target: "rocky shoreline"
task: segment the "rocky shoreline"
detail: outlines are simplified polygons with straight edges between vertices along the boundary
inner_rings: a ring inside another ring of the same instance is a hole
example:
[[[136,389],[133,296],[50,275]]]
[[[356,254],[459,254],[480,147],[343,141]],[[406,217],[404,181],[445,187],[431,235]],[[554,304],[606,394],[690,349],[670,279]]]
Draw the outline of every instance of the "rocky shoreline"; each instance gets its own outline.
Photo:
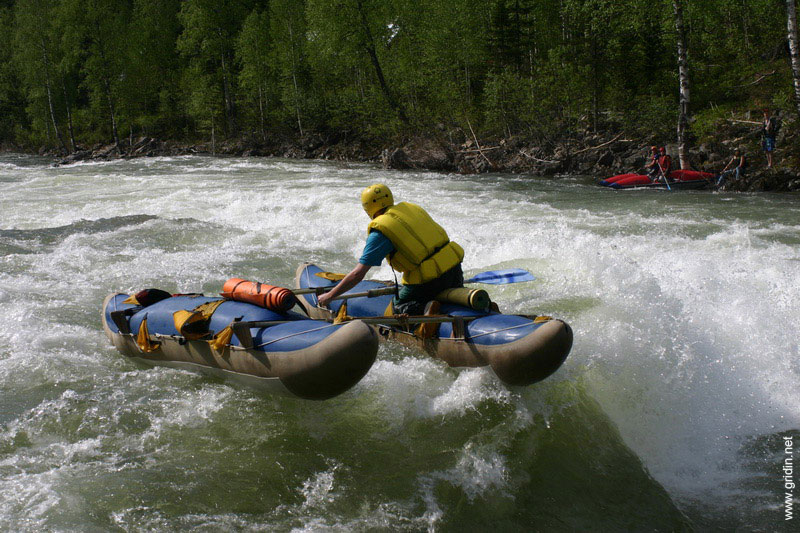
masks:
[[[382,150],[381,160],[385,168],[404,169],[426,169],[467,174],[490,172],[527,173],[542,176],[575,175],[591,176],[598,180],[623,173],[641,171],[647,162],[649,142],[599,134],[586,137],[579,142],[563,143],[551,150],[531,145],[522,139],[502,140],[488,147],[474,140],[455,146],[424,141],[408,143],[402,147]],[[720,189],[729,191],[774,192],[787,192],[800,191],[800,170],[786,167],[768,169],[759,161],[754,162],[762,153],[750,155],[748,172],[738,180],[729,179]],[[690,151],[689,157],[693,169],[718,174],[730,158],[731,148],[739,143],[733,142],[716,146],[702,145]],[[668,152],[675,154],[676,148],[668,145]],[[677,164],[677,156],[673,154],[673,169]]]
[[[96,161],[124,158],[189,155],[196,154],[245,157],[255,156],[372,162],[382,164],[383,168],[403,170],[427,170],[465,174],[477,174],[490,172],[521,173],[543,176],[581,175],[594,177],[598,180],[618,174],[641,170],[647,161],[648,146],[655,141],[629,138],[622,134],[587,134],[575,139],[565,139],[538,144],[522,137],[479,141],[476,137],[468,138],[461,132],[454,136],[452,132],[439,138],[422,137],[389,146],[357,139],[345,139],[314,135],[296,139],[274,139],[266,142],[242,139],[217,143],[183,143],[146,137],[124,140],[118,145],[96,145],[62,157],[42,149],[39,154],[56,157],[56,166],[72,164],[83,161]],[[800,190],[800,170],[788,167],[763,168],[762,155],[746,133],[740,136],[732,135],[732,141],[699,145],[690,151],[690,160],[694,169],[716,174],[724,167],[733,147],[749,143],[752,147],[746,150],[751,165],[746,175],[738,181],[729,180],[722,189],[732,191],[754,191],[791,192]],[[675,154],[675,146],[667,145],[668,151]]]

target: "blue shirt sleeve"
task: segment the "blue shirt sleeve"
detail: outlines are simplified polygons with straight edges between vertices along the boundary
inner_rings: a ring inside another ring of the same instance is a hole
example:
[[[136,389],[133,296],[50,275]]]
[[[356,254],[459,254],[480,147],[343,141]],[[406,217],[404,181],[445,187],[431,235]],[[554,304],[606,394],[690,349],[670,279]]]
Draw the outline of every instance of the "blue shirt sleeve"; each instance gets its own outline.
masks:
[[[379,266],[385,257],[395,250],[394,246],[388,238],[379,231],[373,230],[368,237],[361,257],[359,263],[369,266]]]

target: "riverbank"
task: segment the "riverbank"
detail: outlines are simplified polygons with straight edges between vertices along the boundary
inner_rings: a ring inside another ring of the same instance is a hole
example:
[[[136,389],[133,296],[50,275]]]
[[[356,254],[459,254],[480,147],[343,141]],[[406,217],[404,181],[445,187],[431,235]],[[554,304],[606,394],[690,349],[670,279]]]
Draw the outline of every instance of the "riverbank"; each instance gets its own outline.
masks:
[[[459,129],[393,142],[377,141],[331,134],[313,134],[297,137],[243,138],[216,143],[206,142],[192,143],[161,140],[149,137],[124,139],[117,145],[100,145],[79,149],[66,157],[42,148],[38,155],[55,157],[57,166],[80,162],[126,158],[202,154],[243,157],[256,156],[370,162],[379,163],[386,169],[407,170],[427,170],[465,174],[478,174],[490,172],[526,173],[544,176],[587,175],[602,179],[618,174],[641,170],[646,165],[650,144],[660,144],[657,139],[634,138],[623,133],[584,133],[537,141],[523,136],[478,139],[475,135]],[[691,149],[689,155],[692,169],[719,174],[735,147],[741,147],[747,155],[749,163],[747,175],[738,181],[729,181],[723,188],[730,191],[753,191],[790,192],[800,190],[800,168],[796,163],[799,138],[785,129],[779,134],[775,168],[766,169],[758,130],[737,120],[720,124],[716,135]],[[668,143],[667,148],[677,166],[677,147]]]

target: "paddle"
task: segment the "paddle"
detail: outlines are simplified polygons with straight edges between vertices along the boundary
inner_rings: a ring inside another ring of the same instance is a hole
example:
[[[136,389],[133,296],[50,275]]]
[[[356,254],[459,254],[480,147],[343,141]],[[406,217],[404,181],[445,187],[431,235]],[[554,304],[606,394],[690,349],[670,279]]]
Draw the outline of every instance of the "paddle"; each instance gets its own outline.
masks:
[[[660,163],[657,163],[658,168],[661,175],[667,188],[667,189],[671,191],[671,187],[669,184],[668,179],[665,174],[662,167],[661,167]]]
[[[463,282],[466,283],[479,283],[499,285],[502,284],[508,284],[531,281],[536,279],[530,272],[523,269],[516,268],[514,269],[508,269],[482,272]]]
[[[366,297],[370,298],[390,294],[394,294],[396,291],[394,287],[390,287],[373,289],[367,291],[355,293],[348,293],[334,297],[332,300],[338,300],[362,297]],[[292,292],[295,294],[313,294],[320,295],[334,288],[334,286],[328,287],[321,287],[302,289],[297,289]]]
[[[528,271],[523,269],[515,268],[513,269],[508,269],[482,272],[463,282],[466,283],[480,283],[498,285],[532,281],[536,278]],[[331,281],[339,281],[344,278],[344,274],[333,273],[329,272],[320,272],[315,275]],[[319,288],[294,290],[295,294],[303,294],[317,292]],[[329,287],[325,287],[323,291],[331,289]]]
[[[478,283],[498,285],[532,281],[536,278],[529,272],[523,269],[516,268],[514,269],[508,269],[482,272],[463,282],[466,283]],[[396,286],[393,284],[384,288],[373,289],[363,292],[344,294],[333,298],[332,300],[345,300],[353,298],[365,297],[369,298],[396,293]],[[296,295],[313,294],[318,296],[332,289],[334,286],[320,287],[297,289],[292,292]],[[341,274],[328,272],[318,272],[317,276],[330,281],[338,281],[345,277],[345,274]]]
[[[392,325],[457,322],[459,321],[468,322],[481,317],[475,316],[452,316],[441,315],[437,316],[412,316],[402,317],[392,316],[370,317],[347,317],[347,321],[361,321],[367,324]],[[276,320],[272,321],[240,321],[233,324],[234,329],[244,330],[252,328],[262,328],[285,324],[299,322],[296,320]]]

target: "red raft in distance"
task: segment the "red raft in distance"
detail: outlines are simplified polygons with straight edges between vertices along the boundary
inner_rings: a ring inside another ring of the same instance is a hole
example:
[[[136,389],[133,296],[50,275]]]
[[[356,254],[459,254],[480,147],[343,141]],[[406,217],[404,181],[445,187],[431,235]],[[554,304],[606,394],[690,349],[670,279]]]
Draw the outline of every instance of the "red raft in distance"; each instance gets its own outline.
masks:
[[[710,173],[700,171],[688,170],[675,170],[670,172],[668,179],[669,188],[680,189],[699,189],[707,187],[714,182],[715,176]],[[632,173],[618,175],[601,181],[600,180],[599,185],[617,189],[644,188],[667,188],[663,178],[658,178],[652,181],[647,175]]]

